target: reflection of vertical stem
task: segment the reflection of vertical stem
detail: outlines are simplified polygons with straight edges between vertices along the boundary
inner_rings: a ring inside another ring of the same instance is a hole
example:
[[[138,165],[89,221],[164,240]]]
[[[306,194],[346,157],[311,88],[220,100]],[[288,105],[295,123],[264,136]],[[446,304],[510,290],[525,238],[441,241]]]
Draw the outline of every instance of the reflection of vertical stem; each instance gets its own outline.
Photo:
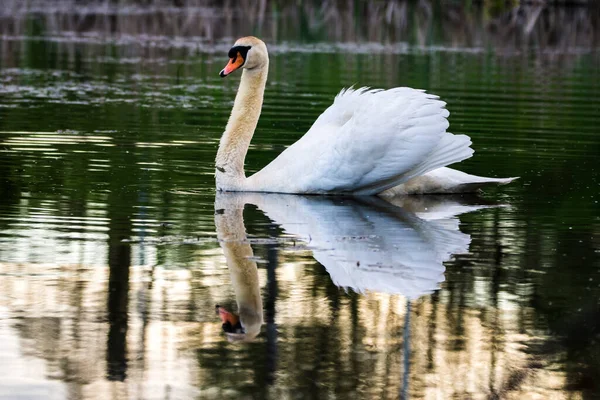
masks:
[[[351,328],[351,343],[362,343],[362,338],[360,334],[360,319],[359,310],[358,295],[354,294],[350,297],[350,306]],[[359,383],[357,381],[356,377],[360,376],[361,370],[361,366],[357,358],[357,352],[353,350],[353,356],[351,360],[351,368],[352,376],[354,380],[353,385],[354,388],[357,388]]]
[[[140,288],[140,292],[138,309],[139,309],[142,322],[142,327],[140,333],[140,342],[138,347],[139,349],[136,359],[139,360],[141,372],[145,370],[145,355],[146,349],[145,347],[148,323],[151,306],[151,297],[154,275],[154,265],[150,271],[150,281],[147,286],[142,284]],[[145,223],[143,222],[139,229],[139,266],[145,266],[145,235],[146,237]],[[139,218],[143,221],[147,216],[146,203],[147,205],[147,193],[144,185],[138,196],[138,201],[140,205],[139,210]],[[145,181],[147,178],[147,172],[142,170],[142,175]]]
[[[132,183],[137,177],[133,174],[118,174],[118,178],[113,178],[106,206],[109,221],[108,228],[108,264],[109,268],[108,291],[108,302],[107,307],[109,327],[106,355],[107,367],[107,380],[125,381],[127,370],[127,342],[130,268],[131,262],[131,246],[122,240],[131,237],[133,207],[137,202],[137,193],[130,189]],[[135,171],[135,158],[128,155],[113,159],[114,164],[121,166],[128,171]]]
[[[82,320],[82,315],[84,315],[84,295],[86,287],[86,283],[83,278],[82,273],[84,271],[83,267],[85,264],[85,255],[84,246],[85,244],[82,240],[80,247],[80,256],[78,266],[75,271],[75,285],[73,289],[73,304],[75,304],[76,310],[74,314],[72,328],[72,338],[75,350],[78,352],[82,349],[82,343],[80,331]],[[82,390],[82,385],[74,384],[69,392],[77,398],[83,397]],[[66,379],[71,379],[76,382],[75,377],[71,368],[65,368],[64,372]]]
[[[278,263],[278,249],[276,244],[272,244],[268,246],[267,286],[267,297],[265,307],[266,318],[267,352],[267,384],[273,384],[275,380],[276,365],[277,359],[277,328],[275,322],[275,305],[278,292],[278,288],[276,274],[276,270]],[[271,227],[272,237],[276,237],[275,229]]]
[[[144,241],[146,234],[144,218],[145,220],[147,215],[146,209],[147,197],[146,193],[144,189],[142,189],[139,194],[138,199],[140,205],[139,210],[139,218],[143,221],[139,229],[139,265],[144,267],[145,263],[145,250]],[[145,179],[147,174],[145,170],[142,170],[142,174]]]
[[[142,324],[140,341],[138,359],[140,363],[140,370],[145,371],[146,338],[150,312],[152,305],[151,301],[152,299],[152,292],[154,280],[154,276],[155,266],[152,267],[149,273],[150,275],[150,280],[146,288],[142,287],[142,295],[140,299],[141,304],[140,304]]]
[[[130,259],[131,247],[127,244],[121,243],[121,239],[114,231],[114,225],[120,227],[118,223],[111,221],[113,228],[111,233],[109,230],[109,274],[108,297],[108,313],[109,329],[107,345],[107,376],[109,380],[114,380],[123,381],[126,377],[127,366],[126,351],[126,339],[128,324],[129,276]]]
[[[503,280],[502,273],[502,252],[500,240],[499,225],[499,211],[494,212],[494,226],[493,224],[495,250],[494,259],[494,268],[491,280],[491,289],[492,319],[491,325],[492,329],[491,341],[490,370],[490,376],[489,389],[492,394],[496,394],[496,385],[495,381],[496,375],[497,357],[497,353],[500,348],[502,331],[499,325],[499,305],[498,296],[501,289],[500,285]]]
[[[400,396],[401,400],[405,400],[409,398],[408,391],[409,384],[410,366],[410,326],[411,304],[410,300],[407,300],[405,322],[404,326],[403,343],[403,365],[404,367],[402,388]]]
[[[433,373],[435,367],[434,358],[434,353],[436,344],[436,340],[435,335],[437,328],[437,320],[439,296],[439,292],[437,291],[431,295],[432,312],[431,310],[429,329],[428,332],[428,343],[427,358],[428,362],[427,369]]]

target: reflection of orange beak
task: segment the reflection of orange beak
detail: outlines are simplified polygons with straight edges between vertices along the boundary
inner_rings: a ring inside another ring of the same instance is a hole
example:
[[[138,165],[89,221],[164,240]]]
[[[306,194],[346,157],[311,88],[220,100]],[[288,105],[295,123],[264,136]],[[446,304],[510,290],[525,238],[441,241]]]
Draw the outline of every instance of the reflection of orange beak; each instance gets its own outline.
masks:
[[[244,59],[239,52],[238,52],[236,57],[232,58],[230,58],[229,62],[224,69],[220,72],[220,77],[224,77],[228,75],[239,68],[243,65],[245,60]]]
[[[223,324],[227,323],[228,322],[233,326],[237,325],[239,321],[239,317],[223,308],[224,307],[217,306],[217,312]]]

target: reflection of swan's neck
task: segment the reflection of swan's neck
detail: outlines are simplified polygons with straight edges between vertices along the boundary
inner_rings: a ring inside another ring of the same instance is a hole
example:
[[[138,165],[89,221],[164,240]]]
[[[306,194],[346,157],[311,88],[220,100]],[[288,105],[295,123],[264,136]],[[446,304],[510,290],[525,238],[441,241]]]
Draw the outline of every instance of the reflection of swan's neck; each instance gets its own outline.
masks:
[[[236,297],[240,319],[245,331],[246,339],[251,339],[258,335],[263,321],[262,300],[260,294],[257,265],[253,260],[253,250],[246,240],[246,233],[243,221],[243,208],[236,207],[217,211],[215,218],[218,238],[225,255]]]
[[[260,116],[268,70],[268,58],[262,66],[249,69],[244,68],[232,111],[224,133],[221,139],[216,159],[216,182],[218,190],[241,190],[245,179],[244,166],[245,157]]]

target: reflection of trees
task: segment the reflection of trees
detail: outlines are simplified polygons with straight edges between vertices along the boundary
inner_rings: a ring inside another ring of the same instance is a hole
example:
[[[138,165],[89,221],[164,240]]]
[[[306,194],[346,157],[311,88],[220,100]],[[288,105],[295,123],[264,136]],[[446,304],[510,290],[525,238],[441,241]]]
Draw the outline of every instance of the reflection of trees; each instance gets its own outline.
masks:
[[[463,305],[480,310],[483,323],[494,331],[488,343],[501,348],[511,348],[511,336],[523,335],[518,342],[527,349],[528,357],[521,362],[522,368],[512,369],[507,377],[495,379],[497,396],[501,394],[507,387],[527,385],[527,380],[545,379],[544,369],[555,368],[564,376],[563,386],[583,391],[584,398],[593,398],[598,391],[598,376],[600,363],[596,357],[600,348],[597,342],[590,338],[598,334],[598,286],[590,282],[597,266],[591,253],[595,246],[588,241],[594,236],[584,227],[577,235],[568,229],[549,230],[538,225],[543,218],[531,209],[526,215],[519,216],[519,223],[513,224],[501,217],[492,224],[481,221],[469,227],[473,238],[471,249],[474,257],[458,257],[455,268],[448,267],[446,290],[456,291],[456,296],[468,296]],[[508,305],[514,317],[513,332],[508,335],[502,313],[495,311]],[[493,260],[496,249],[502,257],[489,265],[481,265],[475,260],[482,259]],[[553,336],[545,337],[537,335],[549,329]],[[462,287],[454,287],[453,282],[464,282]],[[505,356],[500,352],[493,357],[500,359]],[[583,265],[580,260],[591,260]],[[449,315],[456,314],[448,310]],[[529,339],[524,335],[532,335]]]
[[[535,348],[536,352],[555,357],[564,363],[568,376],[568,385],[573,388],[584,389],[585,398],[593,399],[600,391],[600,321],[600,285],[594,277],[600,266],[597,256],[598,246],[594,246],[594,225],[584,229],[584,234],[576,239],[568,229],[558,233],[555,252],[551,255],[552,265],[541,279],[533,304],[546,317],[550,328],[557,336]],[[577,259],[570,259],[569,254],[577,254]]]
[[[512,228],[502,227],[512,211],[500,209],[465,217],[473,239],[470,253],[447,264],[447,282],[438,293],[413,301],[409,319],[405,300],[398,296],[346,293],[333,286],[325,270],[311,259],[310,254],[282,244],[275,255],[272,243],[253,245],[256,258],[279,264],[276,269],[260,268],[267,325],[271,308],[269,290],[277,286],[276,358],[272,360],[274,344],[268,330],[253,343],[232,345],[225,341],[213,309],[215,303],[234,296],[228,284],[230,279],[219,249],[198,250],[188,269],[156,269],[150,289],[139,266],[132,266],[128,293],[145,293],[138,301],[149,307],[128,307],[127,328],[128,378],[125,382],[131,392],[143,379],[156,379],[156,373],[176,375],[174,390],[188,390],[186,384],[216,394],[251,393],[260,398],[280,398],[288,394],[302,394],[306,397],[349,396],[358,394],[366,398],[396,398],[402,390],[406,321],[410,321],[410,368],[409,393],[411,398],[437,396],[444,398],[477,396],[526,398],[535,394],[545,398],[563,398],[561,391],[592,393],[595,347],[592,343],[597,321],[592,307],[567,319],[548,321],[552,327],[563,321],[566,341],[550,339],[545,318],[539,318],[538,309],[548,316],[556,315],[557,303],[575,304],[571,298],[577,295],[556,290],[557,285],[566,278],[517,267],[528,254]],[[7,276],[0,284],[1,293],[27,300],[20,306],[25,315],[40,316],[46,319],[25,318],[19,329],[31,356],[46,358],[52,377],[71,376],[72,393],[84,393],[83,385],[100,385],[107,372],[97,364],[110,349],[105,339],[114,321],[102,321],[107,305],[105,298],[112,267],[97,275],[84,271],[80,277],[86,284],[69,281],[73,271],[58,278],[59,285],[50,285],[30,277],[29,293],[16,283],[24,277]],[[246,213],[249,237],[269,237],[271,229],[263,217],[251,209]],[[52,301],[66,295],[81,308],[75,321],[61,304]],[[499,247],[504,255],[490,265],[481,260],[492,260]],[[526,246],[538,246],[532,236]],[[144,358],[143,362],[131,358],[132,353]],[[4,263],[0,272],[14,268]],[[40,301],[47,309],[35,311]],[[70,351],[75,336],[77,351]],[[115,221],[123,221],[115,209]],[[177,351],[166,351],[175,344]],[[571,307],[560,308],[567,314]],[[553,306],[547,306],[551,295]],[[117,309],[111,315],[121,315]]]

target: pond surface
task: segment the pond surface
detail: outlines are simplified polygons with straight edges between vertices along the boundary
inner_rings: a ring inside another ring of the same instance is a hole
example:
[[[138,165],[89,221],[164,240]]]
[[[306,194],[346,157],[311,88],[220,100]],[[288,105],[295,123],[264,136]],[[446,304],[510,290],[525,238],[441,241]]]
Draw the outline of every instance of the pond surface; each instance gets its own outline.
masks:
[[[3,34],[0,46],[0,399],[49,399],[334,398],[544,398],[598,398],[600,394],[600,60],[597,48],[580,46],[573,51],[528,49],[498,50],[485,45],[449,46],[447,42],[384,44],[271,39],[271,70],[263,112],[247,161],[247,169],[253,173],[300,137],[343,87],[352,85],[377,87],[412,86],[440,95],[449,105],[451,132],[471,135],[475,156],[455,167],[472,174],[500,177],[521,176],[517,182],[476,196],[438,196],[383,200],[248,194],[214,194],[214,156],[236,92],[239,75],[219,79],[233,37],[215,40],[191,37],[168,40],[122,35],[46,34],[35,18],[25,34]],[[230,319],[225,333],[214,306],[218,304]],[[240,314],[245,334],[225,310]]]

